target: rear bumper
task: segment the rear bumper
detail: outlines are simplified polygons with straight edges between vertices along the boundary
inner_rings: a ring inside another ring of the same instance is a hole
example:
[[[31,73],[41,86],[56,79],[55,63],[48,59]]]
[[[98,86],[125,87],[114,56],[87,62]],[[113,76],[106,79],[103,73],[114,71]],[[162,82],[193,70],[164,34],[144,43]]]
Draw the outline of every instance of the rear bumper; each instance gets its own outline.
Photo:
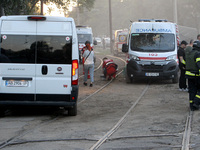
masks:
[[[31,106],[58,106],[63,107],[61,106],[65,107],[64,106],[66,107],[67,106],[71,107],[69,106],[73,106],[77,103],[76,102],[72,102],[56,101],[0,101],[0,105],[5,105],[14,106],[18,105]]]
[[[15,93],[0,93],[0,105],[11,105],[9,106],[16,105],[21,105],[40,106],[53,106],[68,107],[72,107],[76,105],[78,97],[78,85],[74,86],[72,86],[72,88],[71,95],[67,94],[33,94]]]

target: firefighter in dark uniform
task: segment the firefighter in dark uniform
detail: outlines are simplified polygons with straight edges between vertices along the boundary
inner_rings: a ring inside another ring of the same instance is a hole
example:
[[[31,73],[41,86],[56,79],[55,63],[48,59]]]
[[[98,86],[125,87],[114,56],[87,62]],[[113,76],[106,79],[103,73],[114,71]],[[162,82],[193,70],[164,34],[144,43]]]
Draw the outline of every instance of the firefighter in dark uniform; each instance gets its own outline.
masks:
[[[185,66],[183,62],[184,59],[185,61],[185,49],[187,45],[187,42],[183,40],[181,43],[181,45],[178,50],[179,67],[180,71],[179,86],[179,90],[182,91],[188,91],[186,80],[185,75]]]
[[[190,109],[193,111],[199,109],[200,101],[200,67],[200,41],[195,41],[193,44],[193,49],[186,49],[185,56],[186,68],[186,72],[185,74],[188,79],[189,91],[189,95]]]

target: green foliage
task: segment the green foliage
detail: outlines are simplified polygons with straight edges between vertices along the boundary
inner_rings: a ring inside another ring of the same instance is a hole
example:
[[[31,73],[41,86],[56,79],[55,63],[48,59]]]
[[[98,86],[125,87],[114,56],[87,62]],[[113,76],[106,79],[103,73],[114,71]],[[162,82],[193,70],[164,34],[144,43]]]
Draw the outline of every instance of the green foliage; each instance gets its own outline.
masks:
[[[37,10],[36,6],[35,8],[36,3],[40,0],[1,0],[0,3],[1,7],[5,8],[4,9],[5,16],[6,15],[12,15],[27,14],[35,13]]]
[[[82,10],[84,9],[82,8],[85,8],[89,10],[89,11],[93,8],[95,1],[96,0],[78,0],[79,5],[79,9]]]
[[[39,2],[41,1],[39,0],[0,0],[0,6],[5,9],[4,10],[5,15],[26,15],[35,14],[39,14],[40,9],[35,5]],[[69,9],[68,8],[67,6],[72,2],[77,2],[77,0],[43,0],[43,3],[46,4],[50,3],[51,2],[55,3],[58,8],[63,8],[65,10]],[[93,7],[94,3],[95,0],[78,0],[79,4],[81,8],[85,7],[86,8],[89,10]]]

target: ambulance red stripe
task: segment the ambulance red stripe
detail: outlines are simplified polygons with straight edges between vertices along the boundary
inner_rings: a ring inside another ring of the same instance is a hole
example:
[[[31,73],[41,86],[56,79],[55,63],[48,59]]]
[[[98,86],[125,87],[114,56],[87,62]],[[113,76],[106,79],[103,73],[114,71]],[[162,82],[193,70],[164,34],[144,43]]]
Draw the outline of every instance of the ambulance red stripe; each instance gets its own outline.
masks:
[[[139,57],[140,60],[164,60],[168,57]]]

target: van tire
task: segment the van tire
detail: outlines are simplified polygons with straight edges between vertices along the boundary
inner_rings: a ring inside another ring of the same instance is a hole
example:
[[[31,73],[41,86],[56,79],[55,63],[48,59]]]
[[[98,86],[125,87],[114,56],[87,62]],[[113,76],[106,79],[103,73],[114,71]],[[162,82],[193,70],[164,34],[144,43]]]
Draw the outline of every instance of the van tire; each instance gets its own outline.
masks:
[[[4,106],[0,106],[0,117],[4,117],[5,115],[6,107]]]
[[[76,116],[77,114],[77,105],[76,103],[73,107],[68,109],[68,115],[71,116]]]
[[[178,75],[177,75],[172,79],[172,83],[175,83],[173,84],[178,83]]]
[[[126,83],[132,83],[133,82],[133,78],[129,78],[127,74],[125,76]]]

